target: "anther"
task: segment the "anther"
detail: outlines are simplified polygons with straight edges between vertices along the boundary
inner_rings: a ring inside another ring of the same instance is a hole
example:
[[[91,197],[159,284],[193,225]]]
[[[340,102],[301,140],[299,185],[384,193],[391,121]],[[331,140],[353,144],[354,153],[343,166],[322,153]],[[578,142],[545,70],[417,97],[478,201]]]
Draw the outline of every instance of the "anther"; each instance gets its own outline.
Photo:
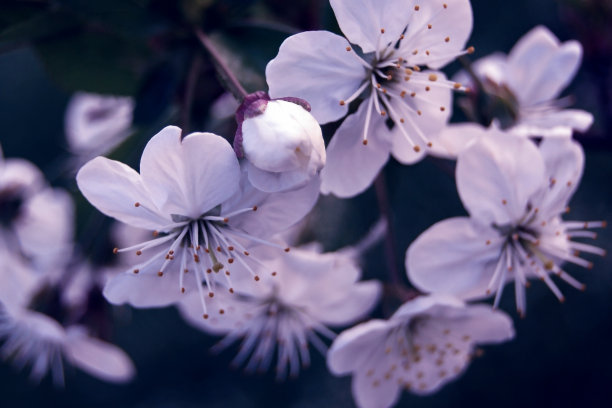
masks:
[[[419,11],[420,7],[421,6],[415,5],[414,9],[415,11]]]
[[[283,250],[286,252],[290,252],[290,248],[288,247]]]
[[[367,145],[368,143],[368,141],[367,140],[363,140],[362,143],[363,145]]]
[[[118,252],[118,248],[114,247],[116,248],[113,248],[113,254],[117,254]]]
[[[447,36],[444,40],[444,41],[448,43],[450,41],[450,37]]]
[[[183,286],[181,289],[181,293],[185,293],[185,289]]]
[[[420,148],[418,145],[415,145],[413,148],[414,151],[418,153],[418,151],[419,153],[421,149]]]
[[[260,280],[259,276],[256,275],[254,278],[255,281],[259,281]]]
[[[134,269],[133,272],[134,274],[138,274],[139,273],[139,269]]]
[[[209,315],[207,314],[203,314],[203,318],[206,319],[208,319]]]
[[[234,249],[234,247],[232,246],[228,246],[228,248],[226,248],[230,251],[233,251]]]
[[[427,25],[428,29],[432,29],[432,24],[429,24]]]
[[[429,75],[428,78],[430,81],[434,82],[438,79],[437,75],[432,73],[432,74]]]
[[[214,292],[209,292],[209,294],[208,294],[210,298],[213,298],[214,296]]]
[[[417,113],[420,117],[422,114],[421,110],[417,110]]]
[[[142,253],[142,251],[138,250],[136,252],[137,257],[138,255],[139,257]]]
[[[445,107],[443,106],[441,106],[440,109],[441,112],[444,112],[445,111]]]
[[[467,52],[469,54],[473,54],[475,52],[475,48],[473,46],[469,46],[471,47],[468,47]]]
[[[444,9],[448,9],[446,8],[448,7],[446,3],[444,3],[443,6]]]
[[[506,199],[502,199],[502,204],[505,205],[507,204],[507,200]]]
[[[381,28],[380,32],[382,33],[380,34],[384,34],[385,33],[385,29],[383,28]]]
[[[235,261],[234,260],[233,258],[228,258],[228,263],[231,264]]]
[[[454,83],[453,87],[455,88],[453,89],[460,89],[462,85],[459,83]]]
[[[163,272],[162,271],[158,271],[160,272],[157,272],[157,276],[162,277],[163,276]]]
[[[259,206],[254,205],[256,206],[253,206],[252,209],[253,211],[257,211],[258,207]]]
[[[229,288],[229,293],[233,294],[234,293],[234,289],[233,288]]]
[[[345,101],[344,100],[340,100],[339,104],[340,106],[344,106],[345,105]]]
[[[159,234],[159,232],[157,231],[153,231],[152,233],[153,237],[157,237]]]
[[[135,202],[134,205],[135,207],[139,207],[141,204],[139,202]]]
[[[228,223],[229,222],[229,218],[227,217],[226,216],[223,220],[224,223]]]
[[[425,91],[429,92],[431,88],[428,86],[426,86],[425,89]]]
[[[350,52],[352,50],[350,46],[347,46],[346,49],[347,52]]]
[[[249,256],[251,254],[247,251],[245,251],[243,252],[245,256]]]
[[[277,276],[277,272],[275,271],[270,274],[273,276]]]

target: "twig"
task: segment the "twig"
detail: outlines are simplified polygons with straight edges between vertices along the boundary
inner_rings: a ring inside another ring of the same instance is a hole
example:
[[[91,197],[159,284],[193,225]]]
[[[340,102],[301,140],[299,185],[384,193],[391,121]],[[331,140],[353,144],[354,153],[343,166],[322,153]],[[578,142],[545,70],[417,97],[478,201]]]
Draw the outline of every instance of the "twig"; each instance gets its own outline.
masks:
[[[210,55],[214,61],[219,73],[226,82],[229,91],[233,94],[236,99],[240,101],[245,98],[248,94],[233,73],[226,64],[210,39],[203,31],[198,28],[194,28],[194,33],[202,45]]]
[[[181,114],[181,125],[183,136],[189,133],[189,131],[191,120],[191,114],[196,87],[200,72],[202,60],[199,54],[193,55],[193,57],[185,84],[184,95]]]
[[[387,229],[386,227],[385,242],[385,250],[391,281],[394,285],[401,285],[401,280],[396,260],[397,260],[395,247],[394,232],[393,224],[391,220],[391,214],[386,185],[383,172],[382,170],[377,177],[374,183],[379,209],[382,218],[386,219]]]

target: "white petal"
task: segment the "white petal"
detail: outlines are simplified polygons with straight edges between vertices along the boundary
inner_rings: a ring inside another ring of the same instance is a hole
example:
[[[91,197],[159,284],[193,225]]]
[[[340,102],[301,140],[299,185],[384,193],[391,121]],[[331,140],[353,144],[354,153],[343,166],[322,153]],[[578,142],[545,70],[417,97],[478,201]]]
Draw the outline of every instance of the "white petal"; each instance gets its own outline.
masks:
[[[327,354],[327,364],[330,371],[335,375],[341,375],[349,373],[360,368],[366,363],[369,356],[363,350],[369,350],[380,346],[392,326],[388,321],[380,320],[372,320],[365,323],[360,324],[342,332],[334,341]]]
[[[356,283],[346,288],[341,288],[344,292],[342,298],[334,302],[328,302],[320,307],[317,314],[313,309],[312,313],[317,315],[322,323],[327,325],[338,326],[344,326],[352,323],[366,316],[374,307],[377,303],[382,292],[382,285],[377,281],[365,281]]]
[[[311,31],[297,34],[286,39],[281,46],[277,57],[270,61],[266,68],[266,76],[270,96],[274,98],[287,97],[296,97],[304,99],[310,104],[312,109],[311,114],[322,124],[337,120],[346,114],[348,110],[348,105],[341,106],[340,101],[349,98],[367,77],[365,67],[350,53],[345,50],[350,45],[344,38],[326,31]]]
[[[6,187],[17,187],[25,189],[26,196],[34,192],[43,187],[46,183],[43,175],[39,169],[33,164],[27,160],[16,158],[11,158],[0,161],[0,188]]]
[[[441,310],[447,310],[450,308],[463,308],[466,304],[461,300],[459,298],[442,293],[435,293],[430,295],[418,296],[408,301],[401,305],[391,318],[393,320],[402,321],[406,321],[420,314],[436,315]]]
[[[414,4],[419,6],[419,10],[414,12],[411,19],[408,23],[408,29],[405,35],[406,39],[401,42],[401,50],[405,52],[411,64],[426,65],[434,69],[438,69],[455,59],[457,53],[463,50],[471,32],[473,21],[471,6],[469,0],[456,0],[451,2],[443,0],[430,0],[426,1],[414,1]],[[414,9],[414,7],[407,4],[403,7]],[[412,55],[414,50],[418,50],[417,55]],[[428,29],[427,24],[431,24],[432,28]],[[429,51],[428,55],[425,51]]]
[[[593,115],[586,111],[571,109],[565,109],[560,111],[528,112],[522,112],[518,123],[508,131],[519,136],[542,137],[563,137],[570,138],[575,130],[581,132],[586,132],[591,126],[593,122]]]
[[[250,163],[246,163],[248,178],[252,185],[258,189],[270,193],[281,192],[303,187],[308,182],[311,177],[305,170],[297,170],[279,173],[275,172],[270,172],[262,170],[254,166]]]
[[[354,375],[351,387],[353,396],[358,407],[363,408],[387,408],[393,406],[397,401],[400,395],[401,387],[395,378],[375,380],[370,377],[364,372],[358,372]],[[384,355],[380,357],[385,359]]]
[[[522,37],[512,49],[508,58],[508,68],[512,75],[508,77],[510,87],[514,90],[522,104],[531,105],[556,98],[573,78],[580,64],[582,56],[582,48],[578,42],[570,41],[560,44],[558,39],[546,28],[542,26],[538,26]]]
[[[186,292],[182,294],[179,285],[179,277],[174,273],[166,273],[160,277],[152,270],[148,271],[142,270],[137,275],[130,272],[121,273],[109,279],[104,288],[103,293],[105,297],[110,303],[118,305],[127,304],[137,308],[164,307],[177,302],[181,299],[181,296],[186,296],[190,291],[196,289],[191,285],[185,285]],[[161,258],[159,263],[154,263],[153,268],[162,264]]]
[[[497,52],[479,59],[472,64],[471,68],[478,77],[482,79],[487,79],[497,84],[507,84],[507,76],[513,73],[508,73],[507,62],[507,55],[501,52]],[[464,70],[460,70],[457,74],[453,76],[453,81],[460,83],[465,86],[473,88],[474,84],[472,77]]]
[[[539,146],[540,151],[544,159],[546,170],[546,177],[550,182],[543,185],[542,189],[534,199],[534,203],[542,212],[543,216],[546,217],[557,215],[564,211],[575,190],[578,186],[583,173],[584,163],[584,153],[581,146],[576,142],[571,139],[544,139]]]
[[[24,203],[22,212],[15,224],[15,230],[25,253],[36,261],[45,262],[49,261],[54,263],[68,258],[67,254],[73,252],[71,247],[74,230],[74,207],[71,196],[65,190],[48,188],[35,195]]]
[[[164,217],[150,200],[150,194],[143,184],[140,175],[135,171],[122,163],[101,157],[97,157],[84,165],[79,171],[76,178],[79,188],[88,201],[104,214],[135,227],[153,230],[161,226],[166,225],[173,221],[168,217]],[[135,207],[136,202],[141,203],[142,207]]]
[[[512,320],[505,312],[493,309],[490,305],[479,304],[453,310],[445,316],[456,321],[449,327],[455,326],[460,333],[466,333],[470,336],[470,340],[477,344],[491,344],[506,341],[514,337],[514,329]]]
[[[359,45],[364,53],[369,53],[382,48],[388,44],[397,42],[408,23],[412,10],[405,0],[329,0],[341,30],[351,43]],[[383,28],[385,33],[380,33]]]
[[[91,152],[97,154],[103,154],[111,149],[128,135],[128,130],[132,121],[134,105],[134,99],[127,97],[118,97],[78,92],[71,98],[66,111],[65,122],[66,136],[70,147],[75,153]]]
[[[181,215],[196,218],[218,205],[236,192],[240,175],[239,165],[235,153],[227,141],[219,136],[209,133],[193,133],[186,136],[181,142],[181,129],[169,125],[150,140],[144,150],[140,165],[142,179],[154,202],[164,213]]]
[[[525,213],[529,199],[540,187],[544,181],[544,163],[536,145],[527,139],[518,138],[499,132],[491,132],[487,137],[480,139],[466,149],[458,156],[456,174],[458,192],[465,207],[472,217],[486,225],[496,224],[500,226],[518,221]]]
[[[472,299],[486,296],[486,289],[493,275],[494,269],[501,252],[502,243],[496,231],[482,226],[465,217],[459,217],[444,220],[435,224],[423,233],[412,243],[407,252],[406,259],[406,267],[410,282],[422,291],[445,294],[452,294],[464,299]],[[492,241],[487,246],[487,240]]]
[[[433,138],[432,136],[432,147],[428,152],[433,156],[451,159],[456,159],[457,155],[472,143],[481,137],[487,134],[487,129],[475,123],[467,122],[468,123],[450,124]]]
[[[229,200],[222,204],[222,214],[226,214],[236,210],[257,206],[257,210],[230,217],[229,225],[261,238],[270,236],[283,231],[299,221],[310,211],[318,199],[320,182],[317,178],[313,178],[303,187],[292,191],[273,193],[266,193],[255,188],[249,183],[247,177],[243,176],[240,191]]]
[[[346,118],[334,135],[327,149],[327,162],[321,173],[321,193],[326,194],[331,193],[342,198],[352,197],[366,190],[374,180],[380,170],[388,160],[390,147],[389,141],[385,139],[391,136],[381,116],[372,111],[369,128],[365,130],[368,136],[368,145],[363,144],[363,135],[368,104],[365,100],[356,112]]]
[[[66,343],[64,347],[64,351],[67,359],[73,364],[91,375],[106,381],[115,382],[120,383],[130,381],[133,377],[135,373],[135,368],[129,356],[121,349],[113,345],[91,337],[87,336],[80,330],[73,328],[67,331]]]

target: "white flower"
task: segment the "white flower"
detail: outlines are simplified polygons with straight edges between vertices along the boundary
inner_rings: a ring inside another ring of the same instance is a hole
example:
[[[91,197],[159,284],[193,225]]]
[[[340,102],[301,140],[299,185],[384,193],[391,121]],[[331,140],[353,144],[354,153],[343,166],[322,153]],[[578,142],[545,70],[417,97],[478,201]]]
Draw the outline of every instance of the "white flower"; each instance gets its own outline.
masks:
[[[77,325],[63,326],[53,317],[35,310],[41,296],[47,288],[45,276],[32,270],[18,258],[0,248],[1,263],[0,270],[0,337],[1,343],[0,354],[5,360],[9,360],[19,368],[31,366],[30,377],[37,382],[50,371],[56,384],[63,384],[63,370],[62,359],[98,378],[112,382],[126,382],[134,376],[134,367],[128,356],[119,348],[88,335],[84,326]]]
[[[192,133],[181,140],[181,129],[171,126],[165,128],[151,139],[145,148],[140,163],[140,174],[124,164],[101,157],[95,158],[84,166],[77,175],[77,184],[87,199],[103,213],[135,227],[154,231],[152,239],[114,252],[134,251],[145,259],[125,273],[110,279],[103,294],[113,303],[127,303],[139,307],[164,306],[177,301],[182,294],[197,288],[204,308],[204,316],[208,317],[201,282],[205,281],[209,292],[213,294],[217,283],[231,289],[230,271],[234,263],[243,265],[256,281],[260,278],[249,266],[252,256],[247,247],[254,242],[266,243],[282,250],[284,248],[263,239],[294,224],[312,208],[318,196],[319,181],[315,180],[301,189],[285,193],[267,194],[253,188],[242,173],[234,151],[225,139],[210,133]]]
[[[256,188],[268,192],[286,191],[304,187],[313,177],[317,177],[325,163],[325,147],[320,126],[309,112],[310,108],[307,102],[294,98],[272,100],[262,91],[247,96],[238,109],[236,115],[238,127],[234,141],[234,147],[239,157],[245,156],[249,180]]]
[[[411,245],[407,252],[406,265],[411,282],[423,291],[451,293],[466,299],[480,298],[496,293],[495,305],[497,305],[506,281],[514,281],[518,314],[525,314],[525,286],[529,285],[528,278],[542,279],[562,302],[565,298],[549,276],[554,274],[579,290],[584,287],[560,267],[565,261],[589,268],[593,265],[576,254],[582,252],[604,255],[605,251],[591,245],[573,241],[574,237],[595,238],[596,234],[587,229],[605,226],[605,222],[562,221],[561,214],[569,210],[567,205],[581,178],[584,159],[582,148],[570,139],[544,139],[539,148],[528,139],[516,138],[500,133],[487,135],[463,151],[458,158],[456,174],[458,192],[470,217],[457,217],[441,221],[428,229]]]
[[[328,146],[326,167],[322,170],[322,192],[344,197],[356,195],[367,188],[387,161],[390,151],[396,159],[405,164],[416,162],[426,153],[424,147],[431,147],[429,137],[443,128],[450,114],[452,89],[465,89],[460,84],[447,81],[442,73],[435,71],[422,71],[421,67],[439,69],[458,56],[467,52],[463,48],[472,28],[472,14],[469,0],[458,0],[446,3],[438,0],[422,1],[408,0],[330,0],[340,27],[348,39],[325,31],[304,32],[290,37],[281,45],[278,56],[269,63],[265,72],[272,98],[295,96],[308,101],[312,107],[312,115],[322,124],[337,120],[347,114],[350,103],[364,94],[365,98],[356,113],[350,114],[341,125]],[[360,54],[351,44],[360,47]]]
[[[70,246],[73,234],[73,204],[69,195],[64,190],[51,188],[46,182],[43,175],[35,165],[28,161],[16,158],[4,158],[0,148],[0,247],[6,248],[16,255],[26,256],[41,264],[53,263],[64,257],[67,250],[71,252]]]
[[[65,130],[70,149],[76,154],[84,156],[88,159],[94,156],[107,153],[123,141],[128,136],[133,117],[134,103],[133,98],[100,95],[90,93],[78,92],[71,98],[65,114]]]
[[[514,337],[513,323],[505,313],[493,310],[490,306],[481,305],[467,306],[452,297],[440,296],[420,296],[402,305],[389,320],[373,320],[358,325],[341,333],[334,341],[328,353],[327,361],[330,371],[336,375],[352,374],[352,392],[357,405],[362,408],[387,408],[397,402],[403,388],[420,395],[432,394],[462,373],[469,363],[477,345],[504,342]]]
[[[568,105],[568,98],[558,99],[563,89],[571,82],[579,67],[582,57],[582,46],[576,41],[569,41],[562,43],[545,27],[537,26],[520,39],[507,56],[501,53],[496,53],[476,61],[472,67],[485,89],[501,95],[508,104],[510,120],[509,127],[512,133],[524,136],[541,136],[546,137],[571,136],[573,130],[584,132],[591,126],[593,119],[591,114],[582,110],[562,109]],[[456,79],[465,83],[472,87],[478,87],[466,73],[462,72]]]
[[[245,364],[247,372],[266,371],[277,353],[276,370],[277,378],[283,378],[288,374],[296,377],[301,366],[307,366],[310,360],[308,342],[325,355],[326,347],[320,337],[332,338],[336,336],[326,326],[343,326],[351,323],[366,315],[376,303],[382,290],[376,281],[358,282],[360,271],[352,258],[339,253],[320,253],[314,248],[294,248],[288,256],[278,257],[271,249],[263,248],[262,268],[274,271],[272,275],[262,273],[262,281],[254,291],[250,286],[250,282],[234,282],[236,290],[234,294],[221,293],[215,300],[226,312],[225,316],[204,321],[200,318],[199,301],[196,296],[189,297],[179,304],[181,312],[187,321],[208,332],[226,336],[216,347],[218,351],[242,339],[241,348],[233,363],[238,366]]]

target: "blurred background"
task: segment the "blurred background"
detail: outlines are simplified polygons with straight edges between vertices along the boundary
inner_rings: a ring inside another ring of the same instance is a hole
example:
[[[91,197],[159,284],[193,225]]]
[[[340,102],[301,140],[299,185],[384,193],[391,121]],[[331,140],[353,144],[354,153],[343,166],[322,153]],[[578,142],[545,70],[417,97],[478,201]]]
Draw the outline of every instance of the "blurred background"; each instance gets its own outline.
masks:
[[[39,166],[53,185],[67,188],[78,202],[77,242],[94,263],[107,264],[112,245],[106,233],[110,224],[80,197],[66,160],[70,157],[64,130],[64,113],[71,94],[77,91],[134,96],[136,103],[132,136],[110,155],[135,167],[145,142],[165,125],[174,124],[192,131],[212,131],[231,139],[236,128],[232,117],[223,118],[218,98],[224,93],[213,64],[194,37],[192,27],[197,26],[209,34],[248,91],[266,89],[264,74],[265,64],[276,55],[279,45],[289,35],[303,30],[324,29],[339,32],[327,0],[51,0],[7,1],[0,2],[0,141],[5,157],[24,157]],[[336,378],[327,372],[324,359],[314,351],[312,366],[301,372],[298,379],[277,383],[273,374],[250,377],[228,367],[236,347],[213,356],[208,350],[217,340],[186,325],[174,309],[136,310],[128,307],[114,308],[101,304],[113,317],[113,326],[105,335],[132,356],[139,373],[129,385],[109,385],[67,366],[65,388],[56,389],[48,378],[37,385],[5,363],[0,363],[0,406],[5,407],[261,407],[352,407],[350,378]],[[405,392],[399,406],[422,407],[468,406],[481,407],[607,407],[612,406],[612,264],[609,258],[595,259],[592,271],[569,266],[567,271],[588,285],[584,294],[562,284],[567,300],[562,306],[544,285],[537,282],[528,290],[528,318],[518,319],[511,290],[506,291],[500,306],[514,317],[518,337],[505,345],[485,348],[485,353],[472,364],[466,374],[431,397],[416,397]],[[608,0],[473,0],[474,28],[469,44],[477,48],[472,61],[495,51],[508,52],[518,38],[538,24],[544,24],[562,40],[578,39],[585,49],[582,68],[565,95],[574,95],[574,107],[592,112],[596,122],[588,134],[575,135],[587,151],[584,177],[572,203],[572,220],[612,220],[612,54],[612,2]],[[391,161],[385,170],[397,248],[395,263],[402,272],[405,249],[422,231],[441,219],[465,214],[455,188],[452,161],[428,159],[408,168]],[[358,241],[378,218],[376,195],[370,190],[349,201],[323,196],[306,223],[304,238],[320,240],[329,251]],[[364,278],[387,280],[388,261],[380,244],[369,251],[364,262]],[[610,249],[612,233],[603,230],[596,245]],[[444,70],[451,75],[462,67],[456,62]],[[388,316],[385,306],[375,310],[375,317]],[[326,137],[333,135],[333,125],[323,127]],[[454,121],[464,119],[456,107]]]

